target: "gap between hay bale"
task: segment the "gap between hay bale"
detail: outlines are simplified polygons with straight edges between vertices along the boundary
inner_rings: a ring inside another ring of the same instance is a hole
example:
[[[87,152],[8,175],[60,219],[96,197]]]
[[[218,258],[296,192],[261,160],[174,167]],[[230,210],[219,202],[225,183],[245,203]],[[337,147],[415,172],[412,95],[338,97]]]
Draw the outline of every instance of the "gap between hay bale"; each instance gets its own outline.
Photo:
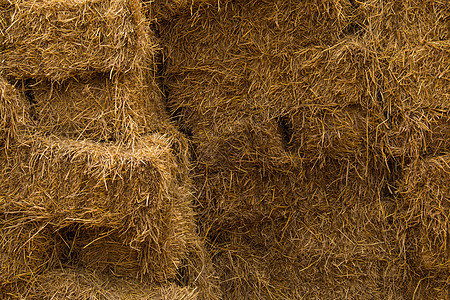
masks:
[[[15,8],[11,13],[10,25],[7,29],[2,58],[1,72],[19,79],[23,78],[48,79],[55,81],[62,81],[73,76],[85,76],[95,72],[100,72],[112,74],[123,73],[149,68],[153,68],[153,57],[158,48],[156,40],[149,30],[139,1],[133,0],[121,0],[99,1],[95,0],[75,1],[40,0],[36,1],[19,0],[13,2]]]

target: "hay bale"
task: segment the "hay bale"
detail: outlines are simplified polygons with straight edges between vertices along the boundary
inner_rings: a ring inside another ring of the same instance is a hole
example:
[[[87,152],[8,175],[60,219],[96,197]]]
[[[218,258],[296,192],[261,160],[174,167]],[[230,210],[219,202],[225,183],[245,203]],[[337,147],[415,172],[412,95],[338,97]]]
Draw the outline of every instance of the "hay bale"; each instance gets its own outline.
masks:
[[[388,221],[393,205],[385,202],[367,204],[362,203],[350,206],[335,203],[331,208],[324,210],[313,209],[298,211],[284,217],[261,224],[248,224],[241,233],[223,234],[218,241],[214,259],[221,277],[222,287],[226,299],[304,299],[404,299],[402,291],[404,282],[400,250],[396,247],[395,234],[386,230],[390,227]]]
[[[26,221],[19,218],[11,217],[6,214],[2,214],[0,220],[2,226],[0,230],[0,291],[6,286],[19,282],[27,281],[41,273],[47,270],[58,262],[58,255],[59,247],[51,229],[46,223],[42,224],[38,222]],[[5,199],[1,197],[1,204],[4,205]]]
[[[382,100],[387,121],[380,125],[380,138],[383,143],[383,151],[389,155],[406,161],[418,159],[420,156],[447,152],[449,148],[448,139],[448,129],[449,117],[448,113],[450,92],[450,75],[448,67],[450,63],[450,44],[445,41],[429,43],[421,46],[407,47],[393,51],[386,51],[386,69],[384,73]]]
[[[162,281],[175,276],[177,267],[187,254],[186,248],[195,236],[195,227],[187,174],[187,167],[181,153],[179,159],[173,154],[177,141],[165,136],[156,134],[138,140],[133,146],[125,146],[110,144],[103,145],[91,142],[32,136],[29,142],[24,142],[5,165],[0,191],[7,201],[2,204],[1,213],[20,218],[23,222],[34,221],[52,225],[56,229],[78,224],[88,227],[104,227],[113,232],[117,231],[125,245],[139,250],[140,271],[139,276],[156,281]]]
[[[6,31],[6,37],[0,70],[7,75],[17,78],[31,78],[48,79],[54,81],[61,81],[74,76],[85,76],[95,72],[102,72],[111,74],[126,73],[131,70],[140,70],[153,67],[152,59],[158,47],[154,37],[149,32],[145,18],[142,13],[140,2],[135,0],[87,1],[67,1],[47,0],[33,1],[19,0],[14,2],[14,9],[11,15],[10,25]]]
[[[194,300],[198,299],[198,292],[194,289],[184,287],[180,287],[174,284],[166,284],[161,286],[154,284],[144,284],[139,281],[105,276],[100,274],[79,268],[67,268],[48,272],[35,278],[33,282],[16,290],[9,291],[8,295],[4,295],[5,299],[74,299],[94,299],[111,300],[115,299],[158,300],[180,299],[185,300]]]
[[[165,112],[160,91],[150,76],[138,76],[138,74],[129,74],[111,79],[105,74],[97,74],[87,79],[70,79],[61,84],[43,81],[35,84],[32,88],[34,105],[33,105],[37,121],[36,129],[44,134],[55,134],[61,137],[66,137],[76,139],[88,139],[98,141],[115,141],[129,142],[139,137],[156,131],[163,132],[169,132],[171,127]]]
[[[366,33],[370,39],[379,44],[379,46],[393,49],[397,49],[406,44],[419,45],[428,42],[433,42],[446,40],[450,40],[450,9],[446,1],[436,0],[426,0],[422,1],[418,0],[373,0],[357,2],[366,17]]]
[[[20,131],[26,130],[26,125],[31,124],[28,115],[28,106],[22,95],[18,92],[16,88],[10,84],[4,78],[0,76],[0,148],[4,148],[8,149],[13,141],[17,140]]]
[[[391,176],[387,167],[381,161],[379,169],[367,168],[360,162],[351,159],[347,160],[338,160],[328,159],[321,165],[314,162],[302,164],[300,167],[289,170],[271,170],[262,166],[252,169],[239,169],[239,165],[199,166],[194,170],[194,181],[197,188],[197,196],[199,203],[197,209],[204,233],[212,239],[221,232],[239,232],[249,224],[255,224],[262,223],[288,215],[293,212],[312,208],[323,209],[331,209],[336,201],[344,201],[349,205],[356,205],[362,201],[376,202],[386,195],[390,194],[389,187]],[[305,202],[305,199],[316,199],[312,201]]]
[[[450,272],[450,248],[448,244],[450,219],[449,221],[450,197],[450,189],[448,185],[448,179],[450,172],[450,156],[447,154],[441,156],[431,157],[423,159],[412,164],[405,169],[405,174],[399,185],[400,196],[399,200],[403,214],[402,217],[405,222],[405,228],[410,239],[410,246],[412,249],[416,267],[427,270],[437,270],[446,272]]]

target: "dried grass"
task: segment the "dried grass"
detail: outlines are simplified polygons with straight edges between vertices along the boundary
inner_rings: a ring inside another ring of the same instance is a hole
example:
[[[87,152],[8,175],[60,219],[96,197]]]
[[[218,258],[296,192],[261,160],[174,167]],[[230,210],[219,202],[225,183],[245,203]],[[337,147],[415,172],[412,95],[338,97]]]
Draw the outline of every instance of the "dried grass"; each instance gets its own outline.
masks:
[[[81,80],[70,79],[61,84],[46,82],[38,82],[32,86],[34,106],[37,121],[36,129],[44,134],[55,134],[61,137],[67,137],[75,139],[87,139],[97,141],[133,142],[137,138],[153,132],[168,132],[173,131],[164,110],[161,93],[151,76],[137,76],[137,74],[129,74],[111,79],[105,74],[98,74],[87,79]]]
[[[29,117],[29,111],[28,113],[29,106],[22,96],[15,87],[8,83],[4,78],[0,76],[0,148],[9,149],[12,143],[17,141],[19,134],[27,129],[27,125],[30,125],[31,121]]]
[[[48,79],[54,81],[62,81],[74,76],[87,76],[94,72],[107,73],[113,75],[117,73],[126,73],[132,70],[141,70],[145,68],[153,68],[152,58],[158,48],[157,43],[150,33],[139,1],[131,0],[91,1],[70,1],[44,0],[34,1],[18,0],[13,3],[15,8],[12,12],[10,24],[7,28],[1,67],[2,73],[18,78]]]
[[[137,250],[140,269],[139,276],[156,281],[162,281],[175,276],[177,267],[187,254],[187,246],[195,238],[195,227],[186,165],[183,165],[183,158],[176,159],[172,147],[177,141],[165,136],[155,134],[139,140],[132,148],[113,145],[103,145],[91,142],[33,136],[17,150],[9,161],[4,163],[2,186],[2,194],[5,200],[2,204],[1,212],[9,219],[13,219],[15,227],[30,222],[52,225],[56,230],[77,224],[86,227],[103,227],[107,228],[103,234],[108,236],[108,231],[115,232],[120,235],[122,244]]]
[[[450,45],[448,41],[428,43],[421,46],[407,47],[394,51],[386,51],[386,68],[384,72],[384,91],[382,98],[387,122],[383,124],[386,128],[381,131],[385,136],[380,138],[384,141],[384,151],[389,155],[400,158],[405,161],[417,159],[421,156],[445,152],[449,150],[448,137],[448,127],[449,117],[448,113],[450,94]]]
[[[147,284],[134,280],[106,276],[80,268],[67,268],[59,270],[51,271],[39,276],[34,279],[33,284],[23,285],[20,289],[8,291],[3,295],[4,299],[68,299],[97,300],[130,299],[167,300],[171,299],[190,300],[194,300],[198,299],[198,292],[194,289],[186,287],[180,287],[174,284],[166,284],[161,286],[154,284]]]
[[[370,0],[358,2],[360,9],[365,16],[368,39],[379,47],[391,49],[398,49],[408,44],[416,46],[429,42],[436,42],[450,39],[450,10],[447,1],[439,0]]]
[[[393,204],[388,202],[355,204],[351,205],[335,202],[334,206],[300,210],[280,219],[258,224],[248,224],[241,233],[228,233],[224,232],[217,244],[214,259],[221,277],[225,299],[403,299],[402,291],[405,283],[405,271],[401,267],[403,263],[393,232],[389,230],[389,218],[391,217]],[[316,199],[312,199],[311,204],[315,204]]]
[[[446,155],[428,157],[413,163],[405,169],[405,174],[399,184],[399,204],[401,208],[401,219],[406,242],[409,247],[409,257],[411,264],[422,278],[428,277],[432,278],[436,277],[448,282],[440,288],[450,291],[450,284],[447,277],[450,270],[449,220],[450,200],[450,190],[448,184],[448,180],[450,172],[450,155]]]

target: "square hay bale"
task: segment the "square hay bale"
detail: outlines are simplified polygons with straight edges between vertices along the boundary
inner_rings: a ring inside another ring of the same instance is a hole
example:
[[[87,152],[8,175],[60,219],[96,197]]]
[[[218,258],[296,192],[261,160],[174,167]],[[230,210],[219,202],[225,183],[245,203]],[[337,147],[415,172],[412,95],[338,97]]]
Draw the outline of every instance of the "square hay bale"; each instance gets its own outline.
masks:
[[[169,132],[171,127],[168,121],[168,117],[165,112],[161,93],[151,76],[141,76],[130,73],[110,79],[107,74],[97,74],[87,79],[70,79],[61,84],[42,81],[34,84],[32,88],[35,116],[37,120],[36,129],[44,134],[51,134],[76,139],[88,139],[98,141],[130,142],[139,137],[156,131],[163,132]]]
[[[406,44],[419,45],[424,43],[441,41],[450,39],[450,9],[447,1],[437,0],[371,0],[365,1],[357,2],[365,18],[365,34],[367,34],[368,38],[384,48],[396,49],[401,47]]]
[[[381,161],[378,170],[371,166],[367,168],[359,162],[351,160],[337,160],[327,159],[322,166],[313,162],[304,164],[297,168],[282,170],[274,170],[266,169],[262,166],[251,169],[239,169],[239,165],[197,166],[193,173],[199,204],[197,208],[204,233],[211,236],[224,232],[239,232],[249,224],[255,224],[262,223],[288,215],[292,212],[313,208],[320,210],[331,210],[334,205],[341,205],[344,201],[348,205],[355,205],[361,201],[376,202],[386,195],[390,195],[389,184],[391,176],[387,167]]]
[[[1,225],[0,234],[0,295],[2,289],[7,286],[19,282],[25,282],[35,277],[39,274],[46,271],[52,266],[59,262],[58,257],[59,246],[54,238],[51,228],[45,224],[40,223],[9,216],[3,213],[0,218]],[[0,199],[2,208],[6,201],[3,197]]]
[[[200,299],[196,290],[191,288],[178,286],[172,283],[163,285],[149,284],[144,284],[139,281],[107,276],[80,268],[66,268],[52,271],[51,271],[36,277],[32,283],[22,286],[17,289],[11,289],[7,294],[3,295],[4,299],[8,299],[7,295],[12,299],[29,299],[33,300],[44,299],[58,299],[89,300],[93,299],[104,300],[126,299],[147,300],[167,300],[171,299],[190,300]]]
[[[152,59],[158,47],[155,39],[148,30],[147,23],[141,9],[140,1],[132,0],[111,0],[105,1],[93,0],[77,1],[42,0],[36,1],[18,0],[13,2],[15,8],[11,13],[11,18],[6,34],[3,51],[1,55],[2,63],[0,70],[4,73],[19,79],[24,78],[44,78],[54,81],[62,81],[74,76],[85,76],[95,72],[101,72],[113,74],[120,73],[126,73],[131,70],[139,70],[153,67]]]
[[[410,253],[414,264],[418,269],[447,272],[450,272],[450,247],[449,243],[450,209],[450,190],[448,182],[450,171],[450,155],[446,154],[444,155],[425,158],[413,163],[405,168],[404,175],[399,184],[399,197],[398,199],[402,213],[401,215],[406,233],[412,253]]]
[[[250,224],[240,233],[223,233],[215,249],[214,261],[220,274],[225,299],[405,299],[403,293],[404,276],[403,263],[395,238],[395,233],[389,232],[388,220],[393,206],[387,202],[361,203],[352,206],[336,205],[326,211],[313,209],[295,212],[282,218],[261,224]]]
[[[98,228],[102,227],[119,234],[123,244],[137,250],[139,254],[140,270],[139,276],[149,280],[162,281],[175,276],[177,268],[188,253],[187,248],[193,241],[195,234],[195,227],[186,161],[183,157],[184,153],[175,138],[157,134],[142,138],[133,145],[104,144],[51,137],[31,136],[28,142],[24,142],[4,164],[0,192],[6,201],[2,205],[2,214],[17,218],[24,222],[34,221],[53,226],[56,230],[79,224],[86,227]],[[180,151],[178,158],[175,151]]]
[[[450,71],[448,67],[450,63],[450,44],[444,41],[425,44],[420,46],[406,47],[393,51],[385,51],[386,65],[384,73],[382,100],[387,121],[380,124],[380,138],[383,143],[383,150],[386,155],[402,159],[406,162],[417,159],[421,156],[426,155],[443,153],[449,151],[449,116],[448,112],[450,96]]]
[[[16,140],[21,131],[26,130],[26,125],[30,124],[28,113],[29,106],[15,87],[10,84],[6,79],[0,76],[0,148],[9,148],[12,142]]]

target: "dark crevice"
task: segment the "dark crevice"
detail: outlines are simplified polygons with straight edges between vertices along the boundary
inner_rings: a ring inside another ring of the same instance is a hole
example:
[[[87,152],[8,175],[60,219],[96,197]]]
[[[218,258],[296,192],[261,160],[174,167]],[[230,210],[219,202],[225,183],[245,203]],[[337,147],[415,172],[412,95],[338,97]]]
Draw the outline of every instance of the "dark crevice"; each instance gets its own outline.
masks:
[[[348,24],[342,31],[343,36],[350,35],[362,36],[364,33],[364,27],[360,24],[355,22]]]
[[[279,126],[280,132],[281,134],[283,139],[283,143],[287,151],[291,148],[292,148],[293,134],[293,126],[291,121],[288,116],[281,116],[276,119],[277,122]]]
[[[35,80],[33,79],[24,79],[26,80],[21,80],[18,85],[20,86],[19,90],[21,90],[26,100],[28,101],[29,105],[29,112],[31,119],[37,121],[38,119],[37,113],[35,107],[37,105],[37,101],[36,101],[34,92],[33,87],[37,84]]]

